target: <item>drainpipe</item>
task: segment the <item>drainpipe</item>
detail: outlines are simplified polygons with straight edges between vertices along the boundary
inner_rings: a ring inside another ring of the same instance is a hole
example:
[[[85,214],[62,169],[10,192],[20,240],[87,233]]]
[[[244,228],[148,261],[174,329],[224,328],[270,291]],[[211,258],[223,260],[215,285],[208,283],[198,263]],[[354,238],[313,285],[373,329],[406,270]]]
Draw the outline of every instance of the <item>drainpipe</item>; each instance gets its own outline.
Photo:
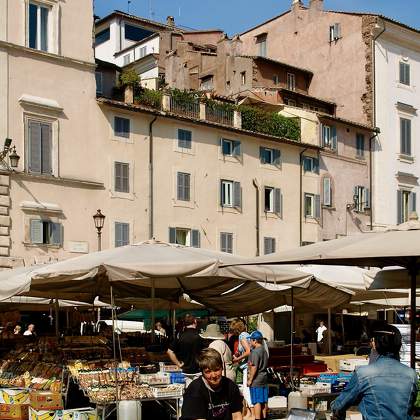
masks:
[[[153,120],[149,124],[149,239],[152,239],[154,236],[154,208],[153,185],[153,124],[158,119],[156,115]]]
[[[252,181],[256,191],[256,256],[260,256],[260,220],[259,216],[260,212],[260,193],[258,181],[254,177],[253,181]]]
[[[299,246],[302,246],[303,230],[303,208],[302,210],[303,202],[303,170],[303,153],[308,149],[306,148],[300,152],[299,158],[300,164],[299,186],[299,239]]]
[[[374,131],[374,133],[369,139],[369,182],[370,196],[371,194],[370,201],[370,206],[371,204],[370,213],[370,230],[373,230],[373,208],[374,210],[373,202],[372,197],[373,199],[373,139],[376,138],[379,133],[380,133],[380,129],[376,126],[373,131]]]

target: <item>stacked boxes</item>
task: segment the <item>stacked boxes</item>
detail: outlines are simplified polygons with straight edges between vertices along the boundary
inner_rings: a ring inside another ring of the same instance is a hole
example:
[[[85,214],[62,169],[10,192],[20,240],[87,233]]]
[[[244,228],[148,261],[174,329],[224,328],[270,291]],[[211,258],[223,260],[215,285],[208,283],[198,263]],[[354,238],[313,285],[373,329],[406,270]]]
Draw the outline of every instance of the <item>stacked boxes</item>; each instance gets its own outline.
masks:
[[[63,416],[63,420],[99,420],[99,418],[97,414],[95,409],[90,407],[86,407],[88,408],[73,409],[69,410],[64,410]]]
[[[32,391],[29,398],[30,404],[29,415],[30,413],[30,420],[63,420],[63,402],[61,393],[52,392],[48,391]]]
[[[29,393],[27,390],[19,388],[4,388],[0,390],[0,419],[26,420],[28,419],[29,397]]]

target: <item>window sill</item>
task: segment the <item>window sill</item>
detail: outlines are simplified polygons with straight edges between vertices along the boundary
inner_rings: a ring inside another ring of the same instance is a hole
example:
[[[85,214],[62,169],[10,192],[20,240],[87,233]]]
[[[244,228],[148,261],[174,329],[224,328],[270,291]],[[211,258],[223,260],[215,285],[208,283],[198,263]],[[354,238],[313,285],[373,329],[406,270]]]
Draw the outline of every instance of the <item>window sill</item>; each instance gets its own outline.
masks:
[[[397,87],[408,91],[413,92],[415,91],[415,87],[411,85],[407,85],[398,81],[397,81],[396,85]]]
[[[260,167],[268,170],[275,171],[281,171],[281,166],[275,165],[274,164],[260,163]]]
[[[403,154],[399,154],[398,156],[398,160],[402,162],[411,164],[414,163],[415,160],[413,156]]]
[[[264,211],[263,219],[281,219],[281,216],[279,214],[272,211]]]
[[[129,192],[127,193],[122,192],[110,191],[110,195],[112,199],[120,199],[134,201],[134,194]]]
[[[186,201],[174,199],[172,199],[172,202],[174,207],[187,208],[193,209],[197,206],[196,205],[195,201]]]
[[[305,216],[305,223],[314,224],[319,224],[319,219],[314,217],[309,216]]]
[[[334,211],[336,211],[336,207],[329,205],[322,205],[321,208],[324,209]]]
[[[219,154],[219,159],[225,162],[236,163],[241,164],[243,163],[242,156],[226,155],[221,154],[220,156]]]
[[[95,189],[104,189],[104,184],[102,183],[93,181],[78,179],[59,177],[53,175],[37,174],[24,171],[12,171],[7,173],[13,176],[17,176],[25,178],[32,179],[35,181],[44,182],[48,182],[60,184],[70,184],[79,185],[83,187]]]
[[[326,152],[333,154],[337,154],[337,149],[335,149],[329,146],[324,146],[326,145],[322,146],[323,147],[323,151]]]
[[[362,161],[365,161],[366,159],[367,158],[363,155],[357,155],[356,154],[355,159]]]
[[[128,137],[116,136],[115,135],[111,137],[111,139],[112,141],[124,144],[134,144],[134,140],[132,136]]]
[[[242,213],[242,210],[240,208],[227,206],[220,206],[218,211],[222,213],[225,213],[238,214]]]
[[[30,243],[32,242],[23,242],[23,245],[28,248],[41,248],[56,249],[60,249],[64,247],[62,245],[52,244]]]

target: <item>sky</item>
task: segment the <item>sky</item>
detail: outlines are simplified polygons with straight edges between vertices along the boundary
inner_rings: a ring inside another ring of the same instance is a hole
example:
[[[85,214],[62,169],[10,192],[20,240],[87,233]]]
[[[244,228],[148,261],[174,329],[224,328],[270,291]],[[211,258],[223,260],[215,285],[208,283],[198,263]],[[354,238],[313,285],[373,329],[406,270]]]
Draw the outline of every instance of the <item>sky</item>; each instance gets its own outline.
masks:
[[[132,14],[162,22],[165,22],[168,15],[174,16],[176,25],[194,29],[220,29],[231,35],[242,32],[289,9],[291,4],[291,0],[130,0],[94,0],[95,10],[96,15],[103,17],[115,10],[128,11]],[[420,0],[324,0],[324,8],[331,10],[378,13],[399,21],[415,28],[420,28]],[[310,0],[303,0],[305,6]]]

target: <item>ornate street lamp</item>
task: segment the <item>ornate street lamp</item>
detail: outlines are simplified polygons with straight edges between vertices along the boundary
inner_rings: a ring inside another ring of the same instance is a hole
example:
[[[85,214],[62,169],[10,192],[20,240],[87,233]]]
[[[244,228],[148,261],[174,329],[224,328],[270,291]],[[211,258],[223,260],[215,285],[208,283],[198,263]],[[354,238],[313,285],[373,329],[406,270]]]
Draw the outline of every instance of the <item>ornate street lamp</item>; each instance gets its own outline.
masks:
[[[98,251],[101,251],[101,232],[104,225],[105,215],[101,213],[101,211],[102,210],[98,209],[96,214],[94,215],[93,216],[95,227],[97,229],[98,241]]]
[[[20,156],[17,154],[15,146],[11,147],[12,143],[12,139],[8,138],[6,138],[4,144],[3,149],[0,153],[0,161],[6,168],[10,170],[13,168],[17,168],[19,162]],[[6,159],[8,157],[9,157],[10,165]]]

